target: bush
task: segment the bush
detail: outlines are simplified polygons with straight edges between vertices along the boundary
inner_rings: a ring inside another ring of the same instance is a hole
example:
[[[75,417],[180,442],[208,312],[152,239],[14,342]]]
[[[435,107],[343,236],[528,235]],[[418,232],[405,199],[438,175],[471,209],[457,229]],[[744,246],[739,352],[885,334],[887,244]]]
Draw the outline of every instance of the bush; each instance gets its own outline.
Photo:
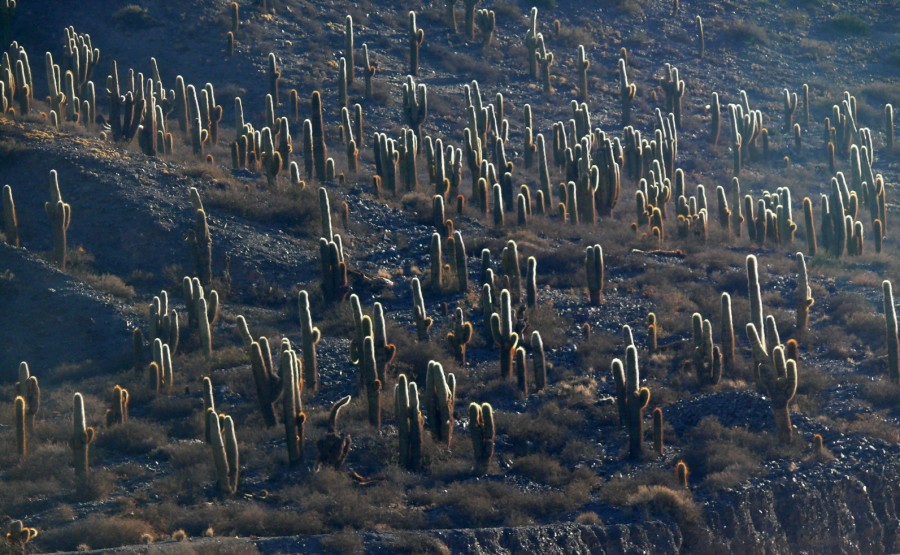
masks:
[[[136,4],[130,4],[113,13],[112,18],[115,25],[123,29],[130,30],[135,30],[148,28],[159,24],[150,14],[148,10]]]
[[[859,36],[869,35],[870,30],[869,25],[859,17],[851,14],[837,14],[828,21],[827,27],[832,31],[848,35]]]
[[[41,548],[55,550],[75,550],[79,544],[85,544],[94,549],[103,549],[136,544],[140,542],[142,534],[153,533],[152,525],[142,520],[115,516],[92,515],[61,528],[44,531],[39,537]]]

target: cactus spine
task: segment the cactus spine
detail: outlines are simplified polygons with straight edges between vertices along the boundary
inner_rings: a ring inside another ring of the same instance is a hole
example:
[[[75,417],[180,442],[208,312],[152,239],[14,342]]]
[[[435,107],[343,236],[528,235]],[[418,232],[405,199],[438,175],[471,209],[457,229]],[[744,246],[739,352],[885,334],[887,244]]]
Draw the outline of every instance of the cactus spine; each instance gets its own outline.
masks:
[[[73,434],[70,441],[73,454],[73,459],[75,470],[76,479],[80,487],[84,487],[88,482],[90,469],[89,468],[89,447],[95,438],[95,428],[86,426],[86,421],[83,396],[79,393],[74,393],[73,421]]]

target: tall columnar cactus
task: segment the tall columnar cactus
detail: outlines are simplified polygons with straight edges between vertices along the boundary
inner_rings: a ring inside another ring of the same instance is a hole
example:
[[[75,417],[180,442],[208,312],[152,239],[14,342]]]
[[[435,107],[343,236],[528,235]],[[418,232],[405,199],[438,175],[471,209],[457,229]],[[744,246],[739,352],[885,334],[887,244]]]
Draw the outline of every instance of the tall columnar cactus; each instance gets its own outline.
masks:
[[[26,422],[26,402],[23,396],[17,396],[15,399],[15,417],[16,437],[17,453],[20,459],[26,458],[28,453],[28,428]]]
[[[209,421],[207,418],[207,414],[210,409],[215,410],[215,404],[213,387],[211,379],[207,376],[204,376],[202,382],[202,394],[203,410],[202,417],[204,425],[204,440],[206,444],[211,444],[211,439]]]
[[[215,290],[210,290],[208,299],[199,278],[191,278],[187,276],[183,278],[182,287],[189,318],[189,325],[197,328],[199,336],[201,349],[206,357],[212,355],[212,339],[211,330],[213,325],[217,322],[219,309],[219,296]]]
[[[627,74],[626,61],[620,58],[618,62],[620,82],[620,89],[619,94],[622,114],[621,123],[623,127],[630,125],[631,111],[632,103],[635,96],[637,88],[635,84],[629,82]]]
[[[813,306],[814,302],[808,280],[808,274],[804,255],[799,251],[796,256],[798,261],[798,279],[796,293],[796,327],[799,334],[803,334],[808,329],[809,313],[809,309]]]
[[[653,421],[653,431],[654,451],[660,456],[664,456],[664,418],[662,409],[658,407],[652,411]]]
[[[148,339],[152,344],[154,340],[159,339],[165,344],[169,345],[170,349],[173,353],[177,351],[180,336],[178,314],[174,309],[168,310],[168,296],[166,291],[162,290],[159,296],[154,297],[149,307],[149,334]]]
[[[3,232],[6,243],[17,248],[20,244],[16,211],[11,187],[6,184],[3,188],[1,203],[2,201],[2,214]]]
[[[549,95],[554,91],[551,82],[550,66],[554,63],[554,54],[546,49],[542,36],[538,37],[537,55],[537,62],[540,68],[541,77],[543,85],[543,91],[545,95]]]
[[[276,106],[280,104],[279,95],[279,83],[281,76],[281,71],[278,67],[276,57],[274,53],[269,53],[268,58],[268,69],[269,91]]]
[[[590,66],[590,62],[587,58],[585,48],[583,45],[579,45],[576,61],[576,66],[579,72],[579,97],[582,102],[588,102],[588,70]]]
[[[171,358],[171,350],[168,344],[163,343],[160,338],[156,338],[153,343],[152,352],[153,361],[150,366],[148,381],[152,391],[158,392],[161,385],[165,385],[168,390],[172,392],[173,382],[173,370]]]
[[[339,235],[335,235],[333,240],[329,240],[324,237],[319,239],[320,253],[321,280],[323,295],[326,301],[333,302],[338,302],[343,300],[349,292],[349,285],[347,275],[347,267],[343,257],[342,244]]]
[[[352,441],[349,434],[342,434],[338,432],[337,424],[341,409],[350,403],[351,397],[345,396],[333,404],[329,414],[329,419],[328,432],[317,441],[317,448],[318,452],[317,467],[328,466],[335,469],[339,469],[343,464],[352,446]]]
[[[363,386],[366,393],[369,423],[377,429],[380,429],[381,423],[381,395],[383,383],[378,376],[373,337],[369,335],[364,338],[362,348],[361,358],[359,363]],[[369,319],[369,327],[372,323]]]
[[[282,393],[282,384],[283,376],[279,376],[274,369],[269,344],[265,337],[261,337],[259,341],[252,342],[249,349],[249,353],[258,399],[265,424],[270,428],[277,424],[274,405]]]
[[[396,357],[397,349],[395,345],[388,342],[386,335],[386,328],[383,307],[379,302],[374,303],[372,323],[375,355],[378,378],[383,384],[387,383],[389,375],[388,370]]]
[[[111,408],[106,411],[106,422],[107,426],[112,426],[116,424],[125,424],[128,420],[130,395],[128,390],[116,384],[112,391],[111,400]]]
[[[633,459],[641,459],[643,452],[643,414],[650,401],[650,390],[645,387],[640,387],[637,353],[636,347],[632,345],[626,348],[626,369],[619,358],[612,361],[612,372],[616,388],[617,404],[619,411],[620,419],[626,424],[629,436],[629,456]]]
[[[418,278],[413,278],[411,283],[414,305],[414,315],[417,332],[418,341],[428,341],[429,337],[429,331],[433,323],[433,319],[427,316],[424,303],[424,299],[422,293],[421,284]]]
[[[748,279],[748,288],[750,300],[750,314],[749,323],[753,324],[759,334],[762,344],[766,345],[762,298],[758,274],[758,264],[756,256],[751,254],[747,256],[746,260]]]
[[[712,334],[712,327],[709,320],[704,320],[699,313],[694,313],[692,317],[692,324],[694,340],[694,346],[693,363],[699,384],[713,386],[717,385],[721,379],[722,369],[722,357],[720,349],[714,345]]]
[[[722,374],[734,377],[735,373],[735,341],[731,302],[730,294],[724,292],[721,297],[721,336],[722,370]]]
[[[206,415],[210,437],[210,446],[216,470],[219,491],[224,495],[234,495],[237,491],[239,476],[239,453],[232,416],[221,417],[212,409],[208,409]]]
[[[443,274],[443,260],[441,242],[441,235],[438,233],[433,233],[430,246],[430,254],[431,272],[429,284],[429,288],[434,292],[440,294],[442,290]]]
[[[454,414],[456,387],[456,380],[454,374],[450,373],[445,374],[442,365],[435,361],[430,361],[427,367],[425,393],[425,421],[435,440],[450,447],[455,418]]]
[[[503,289],[500,296],[501,303],[500,312],[491,314],[491,330],[494,341],[499,347],[500,353],[500,373],[502,377],[508,379],[512,377],[513,371],[512,365],[514,353],[518,345],[519,336],[514,330],[512,315],[511,297],[509,290]]]
[[[312,320],[308,294],[305,290],[299,292],[298,297],[299,318],[301,333],[302,363],[303,381],[306,387],[312,390],[314,393],[318,391],[318,379],[317,346],[321,338],[320,330],[312,324]]]
[[[420,469],[422,464],[422,449],[424,434],[424,417],[420,409],[418,391],[416,384],[408,381],[407,377],[401,374],[395,387],[395,417],[397,421],[399,444],[399,464],[404,468],[411,471],[416,471]]]
[[[698,53],[699,58],[704,58],[705,52],[705,38],[703,22],[702,18],[698,15],[695,19],[697,31]]]
[[[410,46],[409,71],[409,75],[414,76],[418,76],[419,59],[420,49],[425,37],[424,29],[418,28],[416,21],[416,16],[415,12],[409,11],[408,39]]]
[[[26,403],[26,427],[28,431],[34,430],[34,423],[41,406],[41,392],[37,377],[30,374],[28,363],[22,361],[19,366],[18,371],[18,380],[15,388],[17,396],[22,396]]]
[[[486,403],[479,404],[474,402],[469,404],[469,427],[475,462],[475,472],[479,474],[485,474],[489,469],[494,453],[495,427],[493,410],[490,404]]]
[[[900,382],[900,338],[898,338],[898,323],[892,289],[892,283],[886,279],[883,283],[883,309],[885,317],[885,336],[888,358],[888,374],[891,381],[896,384]]]
[[[546,360],[543,342],[539,331],[536,330],[532,332],[530,343],[532,355],[532,363],[534,370],[534,379],[535,389],[539,391],[545,388],[547,384],[547,376],[548,364]]]
[[[468,38],[473,39],[475,38],[475,19],[476,7],[482,0],[464,0],[465,8],[465,33]]]
[[[895,141],[894,118],[894,112],[892,104],[886,104],[884,111],[886,146],[887,150],[893,150]]]
[[[807,249],[807,254],[810,256],[816,256],[817,252],[817,243],[813,210],[812,206],[812,202],[809,197],[804,197],[803,202],[803,206],[805,222]]]
[[[794,397],[798,386],[798,379],[796,363],[794,360],[786,360],[782,346],[778,346],[773,349],[773,363],[775,375],[770,378],[769,390],[771,397],[771,403],[776,425],[777,433],[780,443],[789,444],[792,440],[792,428],[790,412],[790,404]]]
[[[84,487],[88,482],[90,469],[89,468],[89,445],[94,442],[95,432],[94,428],[86,425],[86,421],[83,396],[79,393],[74,393],[73,421],[73,434],[70,440],[71,448],[73,452],[73,459],[75,470],[76,479],[80,487]]]
[[[204,286],[208,286],[212,280],[212,240],[205,210],[202,208],[195,208],[194,215],[194,224],[193,229],[189,230],[186,235],[186,240],[189,244],[197,275]]]
[[[537,262],[535,257],[532,256],[527,259],[526,276],[526,306],[529,308],[535,308],[537,304],[537,294],[536,271]]]
[[[347,62],[347,84],[350,85],[353,83],[355,75],[355,59],[354,36],[353,20],[351,15],[347,15],[345,19],[344,28],[344,57]]]
[[[454,241],[454,250],[453,254],[455,271],[457,280],[457,291],[461,293],[466,293],[468,286],[468,272],[466,248],[462,235],[460,231],[454,231],[453,237]]]
[[[282,352],[280,366],[282,381],[282,393],[283,419],[288,456],[290,466],[295,466],[303,461],[304,426],[306,421],[306,415],[303,411],[301,398],[304,385],[302,375],[301,364],[296,355],[295,351],[289,349]]]
[[[517,388],[522,398],[527,398],[529,390],[528,385],[529,381],[526,354],[524,347],[521,346],[516,348],[514,355],[514,364],[517,386]]]
[[[316,178],[324,182],[326,178],[326,160],[328,156],[326,142],[322,100],[320,91],[314,91],[311,95],[311,131],[313,162]]]
[[[476,24],[483,37],[482,44],[482,49],[489,47],[492,41],[496,27],[496,15],[494,10],[483,9],[477,11],[475,15]]]
[[[373,92],[372,82],[377,70],[377,64],[371,62],[367,44],[363,44],[363,54],[364,64],[363,73],[365,85],[365,98],[368,99],[372,98]]]
[[[407,124],[415,131],[415,136],[420,145],[423,141],[422,127],[428,115],[427,89],[426,85],[421,83],[416,84],[412,75],[408,75],[402,89],[403,97],[403,109]]]
[[[60,192],[56,170],[50,170],[50,194],[51,200],[44,205],[45,212],[50,220],[53,240],[53,258],[60,270],[65,271],[67,262],[67,234],[71,221],[71,206],[63,201]]]
[[[501,253],[501,267],[504,277],[504,285],[510,292],[511,300],[514,305],[520,304],[522,295],[521,278],[521,271],[517,245],[514,240],[509,240]]]
[[[597,307],[601,302],[605,279],[605,271],[602,247],[598,244],[593,245],[586,248],[585,268],[589,293],[590,304]]]
[[[447,340],[455,357],[459,361],[461,366],[466,367],[466,355],[467,347],[473,336],[473,327],[471,322],[465,321],[464,312],[461,307],[457,307],[454,316],[454,325],[452,331],[447,334]]]
[[[677,129],[681,129],[681,124],[682,102],[685,91],[685,82],[680,79],[678,69],[666,63],[665,72],[665,76],[659,81],[666,97],[666,109],[674,115],[675,124]]]

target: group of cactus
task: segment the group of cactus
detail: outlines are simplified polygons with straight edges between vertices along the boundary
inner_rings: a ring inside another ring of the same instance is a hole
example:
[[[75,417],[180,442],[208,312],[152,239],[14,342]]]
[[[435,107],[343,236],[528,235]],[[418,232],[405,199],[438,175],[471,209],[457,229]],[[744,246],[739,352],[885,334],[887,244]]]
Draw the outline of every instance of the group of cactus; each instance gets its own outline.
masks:
[[[28,57],[24,47],[13,41],[0,59],[0,114],[5,114],[27,116],[31,110],[31,103],[34,97],[34,86]]]

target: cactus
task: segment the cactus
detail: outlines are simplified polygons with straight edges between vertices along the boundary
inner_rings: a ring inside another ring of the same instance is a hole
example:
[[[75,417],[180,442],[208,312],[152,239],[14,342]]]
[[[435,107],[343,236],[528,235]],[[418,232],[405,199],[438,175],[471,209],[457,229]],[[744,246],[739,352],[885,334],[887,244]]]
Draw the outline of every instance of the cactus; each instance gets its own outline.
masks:
[[[733,321],[730,295],[724,292],[721,297],[721,337],[722,373],[731,376],[735,376],[735,342]]]
[[[658,350],[658,341],[659,327],[655,313],[651,312],[647,316],[648,342],[648,355],[653,356]]]
[[[322,100],[320,91],[314,91],[311,95],[311,147],[312,159],[316,177],[321,181],[326,180],[326,160],[328,156],[326,142]]]
[[[487,473],[494,454],[495,427],[493,410],[490,404],[486,403],[479,404],[474,402],[469,405],[469,428],[475,462],[475,472],[479,474]]]
[[[537,51],[537,62],[540,68],[544,94],[547,95],[551,94],[553,90],[551,83],[550,67],[554,61],[554,57],[553,53],[547,50],[544,43],[543,37],[539,35],[537,42],[538,42]]]
[[[365,99],[371,99],[373,95],[372,80],[377,72],[377,64],[371,63],[367,44],[363,44],[364,67],[363,71],[365,86]]]
[[[278,376],[274,368],[267,338],[262,337],[257,341],[252,342],[249,349],[251,364],[257,395],[264,421],[267,427],[273,427],[277,424],[274,406],[282,391],[282,384],[283,376]]]
[[[7,542],[14,546],[21,547],[24,554],[26,544],[38,536],[38,531],[36,528],[26,527],[21,520],[13,520],[10,524],[9,530],[5,536]],[[11,0],[13,7],[15,6],[15,0]],[[0,4],[0,10],[4,9]]]
[[[323,237],[319,239],[320,253],[320,265],[322,281],[322,289],[325,300],[330,302],[341,301],[349,294],[349,286],[347,276],[347,267],[343,257],[341,240],[339,235],[334,235],[334,240],[329,240]]]
[[[620,359],[614,359],[612,363],[612,372],[616,389],[616,396],[620,419],[627,427],[629,438],[629,457],[633,459],[640,459],[643,454],[643,414],[650,401],[650,390],[645,387],[640,387],[640,379],[636,347],[631,345],[626,348],[626,370]]]
[[[630,125],[632,103],[636,93],[636,85],[628,81],[626,64],[625,60],[620,58],[618,63],[620,78],[620,90],[619,94],[622,112],[621,125],[623,127]]]
[[[202,415],[204,424],[204,441],[207,445],[211,443],[211,439],[209,423],[206,415],[210,409],[215,410],[215,404],[213,392],[213,387],[211,379],[207,376],[204,376],[202,382],[202,393],[203,411]]]
[[[33,431],[36,417],[40,410],[41,402],[41,391],[37,377],[30,374],[29,368],[27,363],[23,361],[19,364],[18,373],[18,380],[15,387],[16,396],[22,396],[26,403],[26,409],[25,422],[27,431]]]
[[[71,206],[62,200],[59,187],[56,170],[50,170],[50,201],[44,204],[45,212],[50,220],[53,239],[53,258],[60,270],[65,271],[67,262],[67,234],[71,221]]]
[[[520,304],[522,295],[521,280],[521,272],[517,245],[515,241],[509,240],[501,253],[501,266],[504,276],[504,280],[507,289],[509,289],[511,297],[511,302],[516,305]]]
[[[26,402],[24,397],[20,396],[16,396],[15,401],[15,415],[16,437],[17,453],[20,459],[26,458],[28,453],[28,428],[26,422]]]
[[[380,302],[374,303],[373,330],[373,334],[375,355],[378,378],[385,385],[388,380],[388,369],[393,362],[396,356],[397,349],[395,345],[388,342],[386,336],[386,329],[383,308]]]
[[[666,110],[674,115],[676,129],[681,129],[682,102],[685,91],[685,82],[679,78],[679,74],[678,69],[667,63],[665,66],[665,75],[660,81],[661,86],[665,94],[666,100]]]
[[[698,57],[703,60],[705,53],[705,38],[703,22],[701,16],[697,15],[695,19],[697,31],[698,53]]]
[[[657,407],[652,411],[653,421],[653,433],[654,451],[660,456],[664,456],[664,439],[663,435],[664,419],[662,408]]]
[[[418,471],[422,464],[422,449],[424,434],[424,417],[420,409],[418,391],[416,384],[408,381],[407,377],[401,374],[395,387],[395,417],[397,421],[399,442],[399,462],[402,467],[411,471]]]
[[[1,203],[2,201],[2,211],[3,233],[6,243],[14,247],[20,246],[20,242],[18,230],[18,225],[15,206],[11,187],[6,184],[3,188]]]
[[[539,331],[533,331],[530,340],[532,355],[532,362],[534,370],[534,386],[537,391],[543,390],[547,384],[547,376],[548,364],[545,357],[545,353],[542,339]]]
[[[887,349],[888,359],[888,374],[891,381],[896,384],[900,382],[900,338],[898,338],[898,323],[892,289],[892,283],[886,279],[883,283],[883,308],[885,320],[885,341]]]
[[[234,495],[237,491],[239,476],[239,453],[232,416],[224,416],[220,421],[220,416],[211,408],[205,412],[210,433],[210,446],[216,470],[219,491],[224,495]]]
[[[778,437],[781,444],[789,444],[792,440],[792,428],[789,405],[793,399],[797,389],[798,381],[796,362],[792,360],[786,360],[782,346],[776,346],[773,350],[774,367],[775,375],[770,378],[769,388]]]
[[[524,399],[528,397],[528,372],[526,356],[524,347],[519,347],[515,349],[514,358],[514,364],[517,383],[517,389]]]
[[[537,301],[536,264],[537,266],[536,258],[532,256],[527,259],[526,278],[526,306],[532,309],[536,307]]]
[[[502,377],[508,379],[512,377],[513,369],[512,364],[515,350],[518,345],[519,335],[514,331],[512,317],[511,297],[509,290],[503,289],[500,296],[501,304],[500,313],[492,313],[490,323],[492,336],[500,351],[500,373]]]
[[[475,38],[475,21],[476,7],[482,0],[464,0],[465,8],[465,33],[468,38],[473,39]]]
[[[111,402],[112,408],[106,411],[106,423],[108,427],[117,424],[123,424],[128,421],[129,409],[129,404],[130,396],[128,390],[116,384],[112,391]]]
[[[586,251],[585,268],[589,293],[590,304],[593,306],[599,306],[601,302],[605,280],[605,271],[602,247],[598,244],[587,247]]]
[[[380,429],[381,423],[381,393],[383,384],[378,376],[373,337],[368,334],[363,340],[359,363],[363,387],[366,392],[369,423],[377,429]],[[371,320],[366,316],[368,323],[368,330],[371,334]]]
[[[436,293],[440,294],[442,290],[443,274],[443,261],[441,243],[441,235],[438,233],[434,233],[431,238],[430,251],[431,273],[430,275],[429,288]]]
[[[409,75],[414,76],[418,76],[419,59],[420,49],[425,37],[425,33],[423,29],[417,27],[415,12],[411,11],[409,13],[408,39],[410,46]]]
[[[579,97],[582,102],[588,102],[588,70],[590,66],[590,61],[587,59],[585,49],[583,45],[579,45],[576,61],[576,66],[579,72]]]
[[[202,285],[207,286],[212,282],[212,240],[207,220],[206,212],[201,207],[195,209],[194,216],[194,228],[188,231],[185,237],[190,247],[196,270],[196,274],[199,278]]]
[[[466,248],[460,231],[455,231],[453,235],[454,242],[453,243],[454,247],[453,251],[455,271],[457,280],[457,291],[464,294],[468,288],[468,268],[467,263]]]
[[[74,393],[73,421],[73,434],[70,441],[71,448],[73,452],[73,457],[76,479],[80,487],[86,486],[89,478],[89,447],[95,438],[95,431],[93,427],[86,426],[86,422],[84,406],[84,400],[81,393]]]
[[[280,364],[280,369],[282,380],[282,391],[283,421],[285,429],[285,435],[289,461],[289,466],[295,466],[303,462],[303,450],[304,428],[306,420],[306,415],[303,411],[301,398],[304,385],[301,367],[302,365],[296,355],[295,351],[289,349],[282,352]]]
[[[753,324],[760,335],[761,344],[766,345],[762,299],[758,274],[758,264],[756,256],[751,254],[747,256],[746,261],[748,280],[748,287],[750,303],[750,315],[749,322]]]
[[[491,45],[496,27],[496,15],[494,10],[481,9],[475,13],[475,21],[478,28],[483,36],[482,49],[486,49]]]
[[[711,128],[709,140],[714,146],[717,145],[719,139],[721,127],[721,108],[719,96],[717,92],[713,92],[713,100],[710,107],[711,113]]]
[[[272,97],[275,106],[280,105],[279,94],[279,83],[281,76],[281,71],[277,65],[276,57],[274,53],[269,53],[268,58],[268,69],[269,93]]]
[[[799,334],[803,334],[808,328],[809,314],[809,310],[814,303],[808,281],[808,276],[805,259],[802,253],[798,252],[797,255],[799,273],[796,292],[796,329]]]
[[[352,441],[349,434],[339,434],[337,427],[338,419],[341,409],[350,403],[351,397],[345,396],[333,404],[329,416],[329,423],[328,432],[317,441],[318,458],[316,467],[319,468],[324,465],[338,470],[343,464],[352,446]]]
[[[456,382],[454,374],[450,373],[445,374],[442,365],[435,361],[430,361],[427,368],[424,405],[425,413],[425,422],[435,441],[441,442],[449,447],[451,443],[454,424],[454,412],[456,388]]]
[[[687,465],[684,461],[678,461],[675,468],[676,479],[683,489],[687,489],[689,486],[689,469]]]
[[[808,196],[803,198],[803,206],[805,221],[807,248],[808,254],[810,256],[816,256],[817,252],[817,244],[813,210],[811,201]]]
[[[418,341],[428,341],[429,337],[429,331],[433,323],[432,318],[428,317],[426,313],[420,281],[414,277],[411,283],[414,305],[414,315],[417,332]]]
[[[317,346],[321,338],[321,334],[318,328],[313,326],[312,321],[308,293],[304,290],[299,292],[298,297],[299,318],[301,331],[302,363],[303,381],[306,387],[310,388],[314,393],[318,391],[318,379]]]
[[[891,152],[894,148],[895,135],[894,124],[894,114],[892,104],[886,104],[884,110],[884,116],[886,144],[886,148]]]
[[[180,333],[179,328],[179,321],[177,313],[174,309],[168,311],[168,297],[166,291],[162,290],[159,296],[154,297],[149,307],[149,324],[150,330],[148,338],[151,344],[157,339],[168,345],[173,353],[177,351]]]
[[[428,115],[427,88],[425,84],[416,84],[412,75],[408,75],[402,89],[403,97],[403,110],[407,123],[415,132],[416,139],[420,145],[423,141],[422,127]]]
[[[462,367],[466,367],[466,355],[467,347],[473,336],[473,327],[471,322],[465,321],[464,312],[461,307],[457,307],[455,311],[453,330],[447,334],[447,340],[455,357],[460,363]]]
[[[699,384],[713,386],[717,385],[721,379],[722,367],[722,359],[721,352],[718,347],[714,346],[712,334],[712,327],[709,320],[704,320],[699,313],[693,313],[692,322],[694,345],[693,364]]]

